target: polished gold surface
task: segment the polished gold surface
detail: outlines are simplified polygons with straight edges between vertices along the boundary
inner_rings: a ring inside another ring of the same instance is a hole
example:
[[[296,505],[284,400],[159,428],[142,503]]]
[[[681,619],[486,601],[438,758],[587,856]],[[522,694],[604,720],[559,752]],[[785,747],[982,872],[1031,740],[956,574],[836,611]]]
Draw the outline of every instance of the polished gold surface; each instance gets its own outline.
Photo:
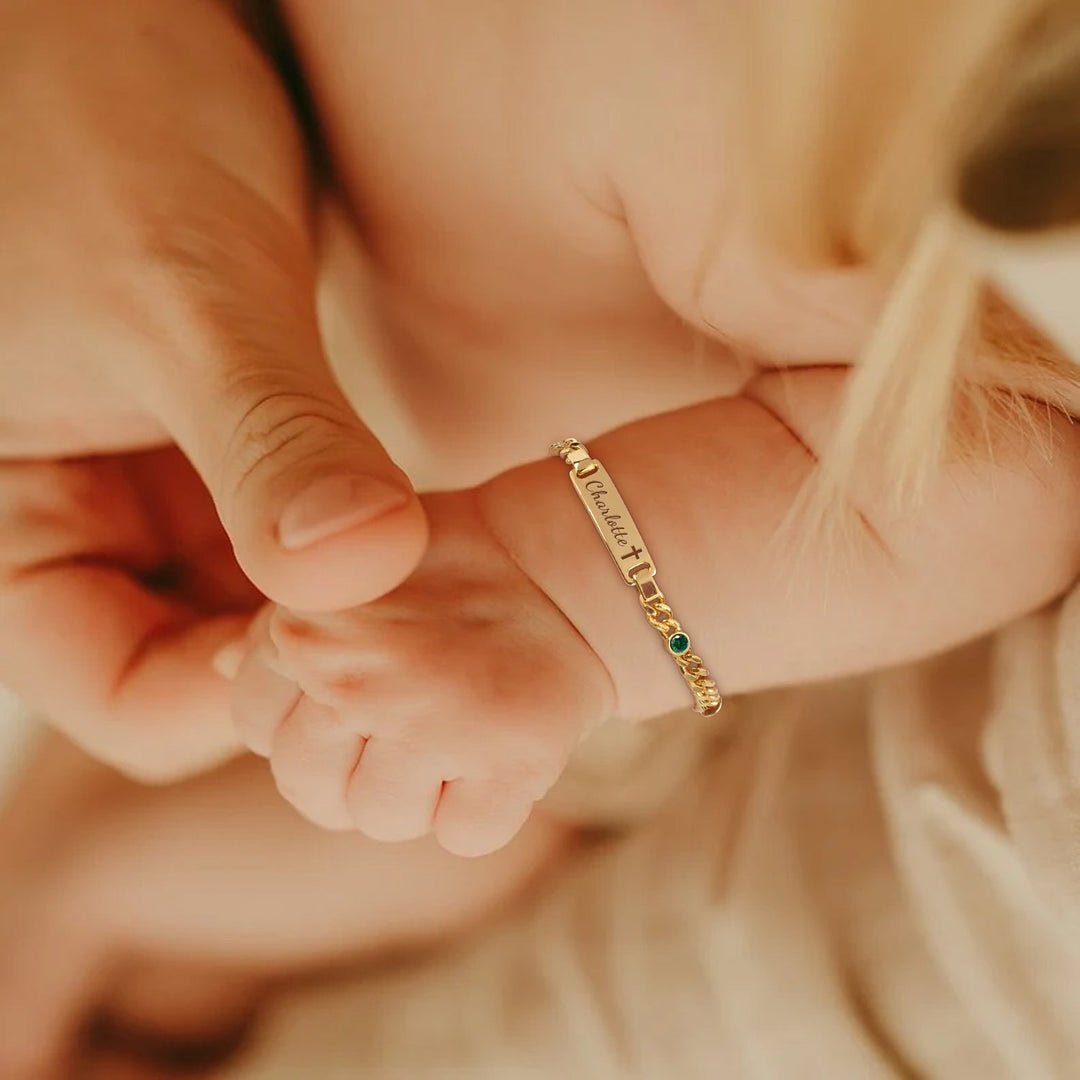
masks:
[[[695,698],[695,709],[703,715],[710,716],[719,712],[723,700],[718,688],[699,655],[690,647],[690,639],[673,613],[655,579],[655,563],[633,519],[608,473],[579,440],[568,438],[552,445],[551,451],[571,466],[570,479],[578,495],[588,512],[626,583],[637,588],[640,602],[649,622],[663,637],[668,651],[679,667]]]
[[[596,461],[589,459],[581,463],[582,473],[573,468],[569,476],[575,489],[627,584],[635,584],[634,574],[641,566],[652,565],[653,560],[624,502],[606,470]]]

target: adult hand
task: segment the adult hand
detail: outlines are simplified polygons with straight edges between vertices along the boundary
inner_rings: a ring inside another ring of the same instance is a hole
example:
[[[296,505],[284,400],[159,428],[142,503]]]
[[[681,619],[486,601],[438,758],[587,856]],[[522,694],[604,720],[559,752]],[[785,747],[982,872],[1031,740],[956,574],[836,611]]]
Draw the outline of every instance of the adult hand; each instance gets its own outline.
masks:
[[[211,657],[244,623],[235,613],[255,604],[228,552],[263,595],[308,611],[351,606],[382,594],[408,576],[427,543],[424,516],[410,486],[340,393],[322,357],[314,303],[315,274],[303,143],[274,71],[222,1],[208,0],[0,0],[0,128],[6,153],[0,171],[0,379],[0,678],[91,751],[145,776],[169,777],[214,761],[232,746],[227,687],[211,670]],[[177,444],[211,496],[216,515],[178,454],[141,452]]]

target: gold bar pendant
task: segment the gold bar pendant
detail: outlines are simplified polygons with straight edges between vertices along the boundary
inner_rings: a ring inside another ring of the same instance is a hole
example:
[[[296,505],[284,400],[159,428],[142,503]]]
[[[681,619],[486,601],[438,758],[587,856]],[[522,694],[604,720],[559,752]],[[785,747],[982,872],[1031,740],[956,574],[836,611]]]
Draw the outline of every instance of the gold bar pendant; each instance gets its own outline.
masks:
[[[638,585],[632,573],[645,565],[656,568],[652,558],[623,500],[604,467],[593,458],[570,468],[570,477],[575,489],[627,584]]]
[[[667,650],[674,659],[694,696],[696,710],[703,716],[717,715],[724,701],[718,687],[701,658],[693,651],[690,639],[673,612],[655,578],[655,564],[625,504],[607,472],[578,439],[569,436],[552,445],[550,450],[571,467],[570,476],[573,486],[595,525],[626,583],[638,589],[640,603],[649,622],[664,639]]]

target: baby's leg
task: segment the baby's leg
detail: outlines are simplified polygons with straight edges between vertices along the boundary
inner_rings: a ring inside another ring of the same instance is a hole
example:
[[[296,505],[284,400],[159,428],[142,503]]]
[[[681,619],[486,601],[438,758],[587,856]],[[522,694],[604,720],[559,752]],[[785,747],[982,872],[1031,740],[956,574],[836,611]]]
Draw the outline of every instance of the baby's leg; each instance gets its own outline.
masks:
[[[217,773],[169,789],[148,790],[113,777],[104,783],[98,766],[84,761],[83,778],[94,790],[81,800],[70,748],[53,743],[35,771],[43,778],[63,772],[63,816],[51,814],[56,805],[36,797],[32,778],[17,798],[8,820],[42,841],[19,853],[24,866],[0,866],[9,917],[0,919],[0,1059],[0,1074],[9,1080],[51,1075],[45,1070],[67,1050],[87,1017],[115,1005],[120,1016],[168,1036],[170,1023],[185,1021],[177,1036],[195,1037],[205,986],[190,978],[196,967],[219,972],[230,1004],[219,1003],[208,1018],[217,1024],[231,1012],[241,1020],[259,990],[275,977],[432,945],[481,921],[521,891],[569,847],[570,830],[538,816],[506,850],[474,862],[447,855],[431,839],[398,846],[378,845],[357,834],[333,834],[310,826],[280,799],[262,762],[247,758]],[[175,965],[193,990],[159,1011],[154,1003]],[[18,836],[6,837],[0,822],[0,852],[19,851]],[[40,858],[46,835],[51,833],[48,858]]]

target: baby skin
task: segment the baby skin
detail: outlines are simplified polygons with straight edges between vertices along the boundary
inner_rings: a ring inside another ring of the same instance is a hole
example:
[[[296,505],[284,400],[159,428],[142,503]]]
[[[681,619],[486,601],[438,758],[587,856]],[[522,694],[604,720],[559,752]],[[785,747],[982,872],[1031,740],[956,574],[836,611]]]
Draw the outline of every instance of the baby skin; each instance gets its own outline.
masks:
[[[431,544],[416,573],[397,590],[360,609],[320,616],[271,608],[257,620],[252,647],[236,677],[236,715],[248,746],[269,758],[281,792],[314,822],[330,828],[357,828],[376,840],[408,840],[433,830],[444,847],[459,854],[483,855],[509,840],[560,773],[582,734],[607,719],[633,722],[689,703],[686,685],[614,568],[557,462],[522,467],[468,492],[427,496]],[[1075,574],[1078,532],[1067,491],[1080,477],[1076,437],[1065,423],[1050,422],[1059,438],[1052,462],[1003,438],[993,465],[948,468],[920,513],[894,523],[870,496],[859,503],[857,519],[866,533],[858,555],[827,583],[827,552],[819,551],[814,585],[792,585],[780,548],[767,542],[814,464],[812,446],[843,382],[837,372],[805,371],[787,382],[804,407],[785,402],[783,377],[759,377],[740,396],[643,421],[598,440],[591,450],[611,465],[652,546],[668,597],[726,692],[737,693],[897,663],[948,647],[1051,599]],[[1052,561],[1031,560],[1029,544],[1058,553]]]
[[[432,832],[449,852],[480,856],[508,842],[556,779],[584,733],[606,720],[636,721],[690,704],[688,689],[610,561],[557,460],[533,460],[560,436],[581,436],[615,479],[653,552],[666,596],[727,695],[869,670],[927,655],[988,631],[1060,594],[1080,567],[1080,517],[1071,494],[1080,475],[1080,436],[1061,414],[1040,419],[1049,455],[1002,423],[988,432],[984,463],[948,463],[917,511],[897,516],[877,489],[852,490],[848,512],[857,543],[831,570],[828,545],[809,543],[797,560],[776,535],[826,443],[851,361],[868,334],[881,299],[867,270],[794,270],[745,235],[725,174],[710,39],[694,31],[714,4],[680,4],[678,13],[600,1],[515,15],[499,0],[472,0],[473,14],[417,0],[396,5],[332,3],[294,12],[296,34],[351,202],[362,209],[387,356],[377,377],[338,365],[362,413],[380,398],[402,421],[386,444],[417,482],[455,491],[426,495],[431,544],[416,571],[401,587],[364,607],[328,614],[270,608],[253,625],[250,651],[221,657],[235,680],[235,712],[246,744],[269,760],[283,795],[316,824],[402,841]],[[720,207],[726,225],[698,297],[694,295],[703,224]]]
[[[635,722],[691,704],[686,684],[611,561],[548,443],[574,434],[607,466],[650,546],[665,594],[727,696],[915,660],[989,631],[1061,594],[1080,570],[1080,432],[1060,413],[1038,412],[1039,440],[993,425],[981,460],[946,463],[918,510],[898,516],[874,486],[855,486],[846,512],[857,540],[842,560],[809,540],[797,561],[777,533],[826,444],[848,375],[881,307],[881,288],[866,269],[796,270],[749,237],[729,183],[713,38],[700,30],[722,7],[713,0],[661,5],[604,0],[552,3],[295,0],[284,2],[347,203],[356,208],[378,326],[378,349],[354,324],[347,229],[327,236],[328,348],[352,401],[421,490],[431,536],[421,562],[401,585],[362,607],[334,612],[267,606],[220,663],[233,679],[236,722],[289,801],[325,830],[358,830],[379,841],[434,836],[447,851],[489,859],[452,859],[429,838],[393,848],[310,828],[267,792],[266,771],[247,762],[184,787],[149,793],[128,788],[65,815],[27,787],[38,825],[72,827],[47,868],[34,861],[48,843],[27,843],[27,866],[3,876],[24,919],[0,982],[0,1049],[10,1077],[45,1076],[83,1018],[121,986],[112,960],[175,958],[176,949],[239,972],[241,1011],[251,1006],[246,973],[260,986],[271,975],[455,933],[499,905],[565,851],[572,828],[531,812],[588,731],[602,722]],[[29,996],[18,977],[28,949],[43,983]],[[270,906],[280,874],[311,885]],[[239,856],[256,851],[259,874]]]

